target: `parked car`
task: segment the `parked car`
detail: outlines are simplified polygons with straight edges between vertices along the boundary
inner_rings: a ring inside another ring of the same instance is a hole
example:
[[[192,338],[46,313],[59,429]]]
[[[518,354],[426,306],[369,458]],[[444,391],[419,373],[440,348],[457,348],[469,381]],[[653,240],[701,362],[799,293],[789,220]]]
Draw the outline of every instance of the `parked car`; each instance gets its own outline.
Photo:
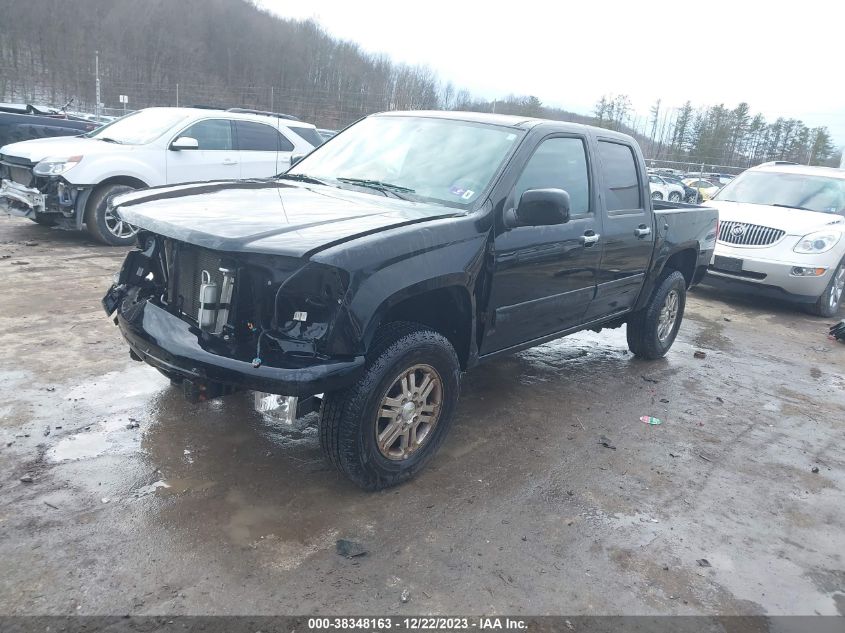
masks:
[[[697,192],[699,202],[700,201],[706,201],[711,199],[719,190],[720,186],[708,180],[701,178],[691,178],[684,180],[684,184]]]
[[[805,303],[814,314],[826,317],[834,316],[841,306],[845,279],[845,170],[795,165],[764,164],[744,172],[721,190],[708,204],[720,210],[721,222],[720,233],[709,275],[723,281],[767,295]]]
[[[432,457],[452,424],[462,372],[485,361],[581,330],[627,326],[628,347],[636,355],[649,360],[665,356],[675,338],[684,312],[686,290],[704,275],[715,244],[717,211],[651,201],[642,154],[631,136],[576,124],[466,112],[391,113],[368,116],[313,152],[275,181],[190,185],[128,194],[115,199],[118,217],[142,229],[115,282],[102,301],[106,312],[115,316],[134,359],[145,361],[181,385],[194,402],[243,389],[292,397],[285,409],[299,414],[313,407],[315,394],[322,394],[319,433],[323,450],[338,469],[365,489],[379,489],[411,478]]]
[[[65,113],[57,109],[27,104],[0,103],[0,147],[12,143],[33,139],[63,136],[75,136],[94,130],[101,125],[81,117]]]
[[[81,137],[32,140],[0,147],[0,210],[44,224],[79,230],[83,224],[95,239],[105,244],[125,245],[132,244],[137,229],[116,217],[109,205],[110,199],[116,194],[151,186],[199,181],[270,177],[288,169],[293,154],[305,154],[321,141],[313,125],[285,117],[245,112],[192,108],[148,108],[128,115]]]
[[[683,184],[676,184],[661,176],[654,174],[649,174],[649,179],[652,198],[658,200],[662,200],[666,199],[673,202],[680,202],[684,200],[685,190]]]
[[[659,174],[662,179],[668,183],[676,185],[682,188],[683,192],[683,201],[689,203],[695,203],[700,202],[697,190],[685,184],[683,180],[678,176],[675,175]]]

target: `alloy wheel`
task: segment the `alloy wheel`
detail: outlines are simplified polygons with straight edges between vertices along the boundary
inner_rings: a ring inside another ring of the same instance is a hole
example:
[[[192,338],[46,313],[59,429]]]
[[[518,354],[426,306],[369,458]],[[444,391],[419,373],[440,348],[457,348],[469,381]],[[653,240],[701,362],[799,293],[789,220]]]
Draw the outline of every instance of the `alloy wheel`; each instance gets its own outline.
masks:
[[[134,236],[138,232],[138,228],[120,219],[111,206],[109,206],[105,213],[105,223],[109,232],[116,237],[124,239]]]
[[[667,295],[660,312],[657,327],[657,332],[658,338],[663,344],[668,339],[674,327],[677,318],[679,302],[679,292],[673,288]]]
[[[844,292],[845,292],[845,264],[840,264],[840,265],[835,272],[829,296],[829,305],[834,311],[839,306]]]
[[[375,431],[377,445],[380,453],[385,457],[392,460],[405,460],[421,448],[432,438],[434,429],[439,419],[443,402],[443,382],[437,371],[428,364],[417,364],[403,371],[395,380],[382,397]]]

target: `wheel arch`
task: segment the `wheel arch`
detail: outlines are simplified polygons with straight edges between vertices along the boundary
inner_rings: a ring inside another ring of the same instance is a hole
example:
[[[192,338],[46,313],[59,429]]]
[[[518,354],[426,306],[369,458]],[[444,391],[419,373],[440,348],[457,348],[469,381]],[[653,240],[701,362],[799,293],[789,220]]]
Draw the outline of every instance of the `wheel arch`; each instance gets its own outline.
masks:
[[[365,350],[369,350],[378,328],[388,323],[398,321],[408,321],[427,326],[446,337],[454,347],[460,362],[462,369],[466,369],[472,356],[471,344],[473,339],[473,300],[467,287],[462,283],[464,275],[457,275],[462,279],[457,279],[453,276],[431,279],[418,283],[396,292],[384,300],[379,306],[365,328],[363,339]]]

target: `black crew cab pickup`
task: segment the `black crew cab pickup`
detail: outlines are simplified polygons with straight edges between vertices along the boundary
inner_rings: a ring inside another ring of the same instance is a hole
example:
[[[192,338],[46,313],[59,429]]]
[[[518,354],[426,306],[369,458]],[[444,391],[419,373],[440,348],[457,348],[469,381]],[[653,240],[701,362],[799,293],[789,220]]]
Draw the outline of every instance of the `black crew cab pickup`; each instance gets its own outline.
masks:
[[[113,313],[134,359],[147,362],[183,386],[192,399],[210,398],[243,389],[304,399],[320,395],[320,441],[329,461],[361,487],[375,490],[407,480],[433,456],[452,423],[462,372],[498,355],[515,352],[580,330],[627,326],[627,340],[633,354],[650,360],[664,356],[674,341],[683,316],[686,290],[702,278],[714,250],[718,218],[714,208],[651,201],[645,163],[635,140],[623,134],[576,124],[485,114],[434,112],[393,112],[370,116],[351,126],[274,179],[202,183],[150,189],[114,199],[119,217],[141,229],[115,283],[102,301],[108,315]]]

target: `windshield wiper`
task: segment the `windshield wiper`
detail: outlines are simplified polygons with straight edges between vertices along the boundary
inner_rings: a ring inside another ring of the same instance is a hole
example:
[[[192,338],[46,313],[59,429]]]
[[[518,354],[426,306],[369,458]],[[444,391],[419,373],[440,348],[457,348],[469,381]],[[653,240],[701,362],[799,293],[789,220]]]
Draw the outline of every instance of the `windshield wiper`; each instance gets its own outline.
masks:
[[[314,177],[304,174],[281,174],[276,177],[279,179],[286,179],[313,184],[324,185],[328,185],[329,183]]]
[[[403,193],[415,193],[414,189],[402,186],[375,180],[342,177],[336,179],[341,182],[373,189],[386,193],[388,192],[393,194],[400,199],[408,199],[398,194]]]
[[[105,142],[117,144],[124,144],[124,143],[115,139],[107,137],[94,137],[98,140]]]
[[[795,209],[809,211],[813,211],[815,210],[799,206],[790,205],[775,203],[773,203],[769,206],[774,206],[778,207]]]

